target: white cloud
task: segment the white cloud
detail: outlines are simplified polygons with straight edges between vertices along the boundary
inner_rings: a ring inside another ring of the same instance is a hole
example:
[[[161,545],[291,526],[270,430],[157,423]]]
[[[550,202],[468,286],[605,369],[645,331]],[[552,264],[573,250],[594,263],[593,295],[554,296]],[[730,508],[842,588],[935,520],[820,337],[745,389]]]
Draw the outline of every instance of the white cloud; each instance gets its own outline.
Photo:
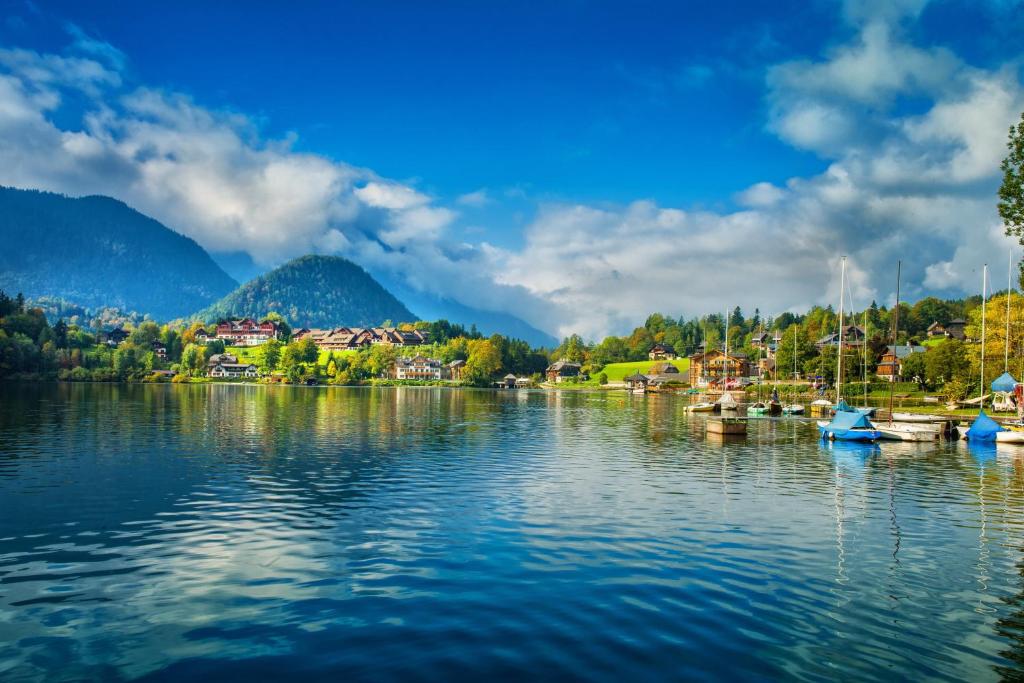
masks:
[[[629,329],[654,310],[687,315],[734,306],[773,312],[838,301],[838,255],[849,254],[854,301],[883,300],[891,289],[895,259],[903,258],[907,297],[933,290],[949,293],[975,292],[974,273],[991,253],[1006,254],[993,202],[1007,128],[1024,107],[1024,95],[1015,69],[981,70],[940,49],[922,49],[907,42],[895,23],[915,16],[920,3],[901,3],[885,24],[861,14],[866,3],[848,3],[846,14],[857,30],[853,40],[829,50],[821,61],[801,60],[769,68],[767,82],[768,126],[787,142],[818,153],[828,165],[820,174],[789,179],[784,186],[760,181],[735,195],[743,210],[730,213],[686,211],[641,200],[623,206],[556,203],[540,206],[518,249],[466,243],[458,212],[415,187],[342,162],[294,151],[294,138],[266,139],[252,120],[236,112],[211,110],[178,93],[124,86],[123,57],[81,36],[63,57],[0,47],[0,183],[77,194],[113,194],[218,252],[243,249],[267,266],[307,252],[340,253],[415,290],[450,297],[472,307],[511,312],[548,331],[598,336]],[[57,125],[57,113],[73,93],[84,94],[86,102],[80,125]],[[456,198],[457,207],[479,207],[493,198],[482,188]],[[914,108],[899,106],[909,97]]]
[[[463,194],[456,198],[456,202],[460,205],[472,207],[479,207],[484,206],[490,202],[490,198],[486,190],[482,188],[481,189],[471,192]]]

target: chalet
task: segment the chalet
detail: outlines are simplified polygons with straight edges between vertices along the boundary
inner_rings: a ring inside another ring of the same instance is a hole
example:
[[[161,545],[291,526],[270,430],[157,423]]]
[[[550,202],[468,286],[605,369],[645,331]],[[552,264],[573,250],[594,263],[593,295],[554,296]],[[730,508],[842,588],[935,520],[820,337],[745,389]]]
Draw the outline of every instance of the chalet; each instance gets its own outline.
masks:
[[[656,343],[650,350],[648,355],[650,360],[673,360],[677,358],[677,355],[672,345],[665,343]]]
[[[690,356],[690,362],[689,377],[692,384],[698,387],[706,387],[721,383],[726,377],[733,378],[747,377],[750,373],[750,364],[745,354],[739,353],[731,353],[727,356],[722,350],[712,350],[706,353],[698,353]]]
[[[207,365],[208,367],[207,376],[217,378],[258,377],[258,372],[256,365],[247,363],[239,363],[237,357],[228,353],[222,354],[215,354],[211,356]]]
[[[458,359],[450,362],[445,367],[445,373],[448,379],[455,381],[461,380],[463,371],[465,367],[465,360]]]
[[[268,320],[258,322],[252,318],[235,319],[218,321],[215,333],[215,337],[225,342],[225,344],[237,346],[258,346],[271,339],[277,339],[280,334],[279,326],[276,322]]]
[[[100,342],[109,346],[116,346],[125,341],[129,337],[130,333],[122,328],[119,328],[99,333],[99,338]]]
[[[548,366],[545,372],[547,380],[552,383],[560,383],[569,378],[580,376],[581,372],[581,364],[562,359]]]
[[[629,390],[633,392],[640,393],[645,391],[649,382],[648,377],[645,375],[639,373],[635,373],[624,378],[624,382]]]
[[[945,324],[935,321],[928,327],[926,332],[928,337],[932,338],[939,337],[953,338],[962,341],[966,341],[966,321],[962,319],[954,319]]]
[[[396,360],[391,373],[396,380],[441,380],[443,375],[442,364],[440,360],[425,357],[420,355],[410,358],[404,357]]]
[[[854,348],[861,348],[865,342],[866,334],[862,327],[855,325],[849,325],[844,327],[842,335],[843,348],[847,350]],[[819,350],[829,346],[838,347],[840,338],[839,332],[833,332],[819,339],[815,344]]]
[[[397,328],[361,328],[339,327],[330,329],[304,328],[297,331],[292,335],[293,340],[310,339],[322,350],[338,350],[355,349],[376,344],[398,346],[419,346],[427,343],[429,336],[427,332],[419,330],[401,330]]]
[[[757,360],[757,373],[759,377],[765,377],[769,376],[774,372],[776,364],[774,358],[764,357]]]
[[[166,360],[167,358],[167,350],[166,345],[161,342],[155,339],[151,344],[151,349],[155,355],[161,359]]]
[[[903,360],[912,354],[919,353],[923,353],[927,350],[924,346],[901,345],[896,346],[888,345],[886,351],[883,355],[876,369],[875,373],[881,379],[888,381],[898,381],[903,378],[902,366]]]
[[[194,337],[195,343],[202,345],[206,344],[214,337],[204,329],[200,329],[195,333]]]
[[[503,387],[512,389],[516,387],[517,378],[513,373],[508,373],[500,382]]]
[[[658,375],[667,374],[680,375],[680,370],[674,364],[666,362],[662,362],[652,365],[648,372],[649,375]]]
[[[761,331],[753,335],[751,341],[753,348],[758,349],[766,353],[768,358],[773,358],[776,351],[782,339],[782,334],[778,331],[771,332]]]

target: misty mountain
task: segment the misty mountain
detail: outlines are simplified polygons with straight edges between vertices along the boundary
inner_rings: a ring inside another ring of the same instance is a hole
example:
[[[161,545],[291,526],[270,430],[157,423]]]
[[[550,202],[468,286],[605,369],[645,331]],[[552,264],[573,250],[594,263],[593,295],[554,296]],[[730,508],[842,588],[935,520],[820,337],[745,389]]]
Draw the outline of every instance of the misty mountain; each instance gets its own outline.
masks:
[[[221,269],[197,243],[113,198],[101,196],[74,198],[47,192],[0,187],[0,289],[13,293],[22,292],[29,298],[56,297],[92,308],[111,306],[147,314],[157,319],[174,319],[213,303],[238,286],[236,282]]]

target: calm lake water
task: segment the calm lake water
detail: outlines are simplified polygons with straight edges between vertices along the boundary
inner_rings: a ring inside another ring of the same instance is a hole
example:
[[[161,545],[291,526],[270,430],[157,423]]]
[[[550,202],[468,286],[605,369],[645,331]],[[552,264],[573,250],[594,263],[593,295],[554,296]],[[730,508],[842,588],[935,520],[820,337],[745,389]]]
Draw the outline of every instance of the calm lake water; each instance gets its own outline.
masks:
[[[712,443],[703,437],[703,418],[685,415],[680,399],[603,394],[396,389],[0,384],[0,680],[11,681],[110,680],[406,680],[579,679],[616,681],[667,679],[1020,679],[1024,655],[1024,449],[972,450],[959,443],[834,447],[819,443],[812,422],[757,420],[744,443]]]

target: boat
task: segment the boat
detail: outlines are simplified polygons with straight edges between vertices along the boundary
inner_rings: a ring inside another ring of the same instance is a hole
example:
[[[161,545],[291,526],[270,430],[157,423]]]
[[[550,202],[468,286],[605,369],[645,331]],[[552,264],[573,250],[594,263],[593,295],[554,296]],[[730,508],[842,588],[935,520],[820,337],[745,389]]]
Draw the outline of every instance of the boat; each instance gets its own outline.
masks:
[[[879,440],[882,436],[880,431],[876,429],[867,416],[858,412],[838,411],[830,422],[822,421],[817,422],[822,439],[848,441],[864,441],[871,442]]]
[[[769,406],[763,402],[759,401],[752,404],[747,407],[747,414],[753,416],[761,416],[769,414]]]
[[[714,412],[716,409],[716,404],[714,403],[702,401],[685,407],[688,412]]]
[[[903,423],[893,423],[875,426],[881,435],[881,439],[921,442],[934,441],[939,439],[939,431],[935,428],[923,426],[919,424]]]
[[[897,412],[891,414],[891,420],[895,422],[914,423],[929,423],[944,422],[947,418],[933,415]]]
[[[773,389],[771,397],[767,404],[768,410],[768,414],[773,416],[782,414],[782,408],[783,406],[779,398],[777,389]]]
[[[1005,430],[995,433],[995,439],[996,443],[1020,444],[1024,446],[1024,431]]]
[[[980,397],[964,403],[972,403],[976,402],[979,406],[979,412],[969,428],[961,433],[961,438],[970,442],[990,443],[995,441],[998,433],[1005,430],[984,412],[984,400],[988,397],[984,393],[985,361],[986,319],[987,285],[987,263],[983,268],[982,315],[982,338],[980,358]]]
[[[793,415],[800,415],[804,414],[805,410],[804,406],[800,404],[788,404],[782,407],[782,411],[784,414]]]
[[[721,411],[734,411],[738,410],[739,405],[730,392],[725,391],[715,404]]]

